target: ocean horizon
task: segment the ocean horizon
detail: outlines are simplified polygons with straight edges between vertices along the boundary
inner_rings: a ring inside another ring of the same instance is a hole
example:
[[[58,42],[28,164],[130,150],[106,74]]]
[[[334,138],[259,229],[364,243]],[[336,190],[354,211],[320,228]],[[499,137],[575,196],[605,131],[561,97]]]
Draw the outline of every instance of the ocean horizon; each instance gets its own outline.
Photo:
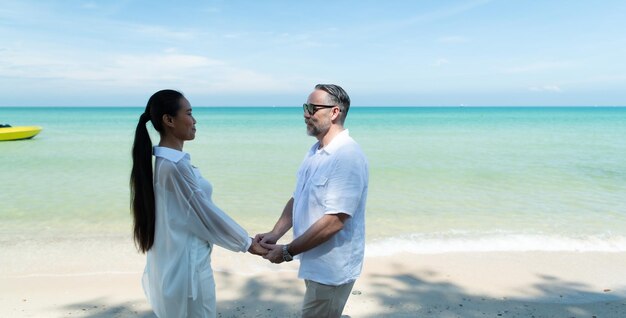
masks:
[[[460,106],[438,107],[366,107],[352,106],[345,124],[351,135],[362,147],[370,162],[370,186],[366,216],[368,255],[386,255],[403,252],[432,253],[484,251],[539,251],[622,252],[626,251],[626,152],[626,107],[494,107]],[[16,126],[36,125],[44,127],[42,132],[31,140],[0,142],[0,162],[4,184],[0,193],[0,244],[11,244],[25,238],[43,244],[52,238],[72,240],[107,236],[128,239],[132,221],[129,210],[130,153],[135,127],[143,107],[0,107],[0,123]],[[307,136],[300,107],[193,107],[198,128],[196,139],[184,144],[194,163],[214,186],[213,200],[253,235],[271,229],[293,191],[296,171],[304,155],[316,139]],[[158,137],[151,127],[153,143],[158,143]]]

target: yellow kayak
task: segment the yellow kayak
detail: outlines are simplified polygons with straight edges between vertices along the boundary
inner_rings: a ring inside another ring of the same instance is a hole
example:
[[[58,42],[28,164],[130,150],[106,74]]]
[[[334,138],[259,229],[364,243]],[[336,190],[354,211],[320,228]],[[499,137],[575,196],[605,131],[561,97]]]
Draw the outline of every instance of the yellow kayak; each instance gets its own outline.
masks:
[[[23,139],[28,139],[33,137],[39,133],[43,129],[38,126],[17,126],[15,127],[0,127],[0,141],[18,140]]]

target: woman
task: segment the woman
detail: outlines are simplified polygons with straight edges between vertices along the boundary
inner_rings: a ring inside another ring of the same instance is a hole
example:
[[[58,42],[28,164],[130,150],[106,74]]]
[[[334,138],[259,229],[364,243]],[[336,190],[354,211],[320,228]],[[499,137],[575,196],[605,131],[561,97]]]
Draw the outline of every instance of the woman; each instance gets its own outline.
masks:
[[[246,231],[214,204],[211,199],[212,187],[191,164],[189,154],[183,152],[184,141],[195,139],[195,122],[190,104],[181,93],[171,90],[163,90],[154,94],[149,100],[145,111],[141,116],[137,127],[132,151],[133,163],[130,182],[135,241],[141,251],[147,254],[147,262],[142,282],[148,299],[157,317],[216,317],[215,285],[210,261],[213,243],[233,251],[249,252],[261,255],[267,252],[250,238]],[[153,148],[146,125],[149,120],[160,135],[159,145]],[[156,157],[153,175],[152,154]]]

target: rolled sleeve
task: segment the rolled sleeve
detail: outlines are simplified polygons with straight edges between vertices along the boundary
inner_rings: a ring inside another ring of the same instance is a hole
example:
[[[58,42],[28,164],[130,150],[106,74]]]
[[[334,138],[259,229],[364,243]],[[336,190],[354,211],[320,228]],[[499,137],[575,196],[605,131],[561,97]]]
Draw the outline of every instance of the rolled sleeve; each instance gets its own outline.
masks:
[[[337,161],[328,178],[325,190],[325,197],[324,201],[325,209],[325,214],[331,214],[344,213],[353,216],[357,210],[361,202],[362,196],[367,185],[367,181],[365,176],[367,169],[366,162],[359,157],[352,153],[349,152],[341,154],[341,158]]]

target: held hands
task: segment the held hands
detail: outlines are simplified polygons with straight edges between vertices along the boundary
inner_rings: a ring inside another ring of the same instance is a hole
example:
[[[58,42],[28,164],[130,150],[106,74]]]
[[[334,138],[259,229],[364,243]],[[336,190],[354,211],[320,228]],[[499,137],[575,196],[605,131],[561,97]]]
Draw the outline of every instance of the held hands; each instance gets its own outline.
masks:
[[[269,251],[262,257],[273,263],[278,264],[284,262],[283,251],[282,253],[283,247],[283,245],[260,243],[262,247],[263,247]]]
[[[266,233],[258,234],[252,239],[252,243],[248,250],[252,254],[261,256],[265,258],[265,257],[269,250],[261,245],[268,243],[274,244],[278,240],[278,236],[270,232]]]
[[[254,242],[260,244],[267,252],[261,256],[266,259],[273,263],[278,264],[282,263],[284,260],[282,252],[283,245],[277,245],[276,242],[280,239],[280,235],[270,232],[258,234],[254,237]]]
[[[265,248],[259,243],[254,240],[253,239],[252,243],[247,251],[253,254],[265,257],[265,256],[268,252],[269,251]]]
[[[254,239],[254,241],[258,243],[275,244],[278,240],[280,238],[278,235],[271,232],[266,232],[268,233],[257,234]]]

